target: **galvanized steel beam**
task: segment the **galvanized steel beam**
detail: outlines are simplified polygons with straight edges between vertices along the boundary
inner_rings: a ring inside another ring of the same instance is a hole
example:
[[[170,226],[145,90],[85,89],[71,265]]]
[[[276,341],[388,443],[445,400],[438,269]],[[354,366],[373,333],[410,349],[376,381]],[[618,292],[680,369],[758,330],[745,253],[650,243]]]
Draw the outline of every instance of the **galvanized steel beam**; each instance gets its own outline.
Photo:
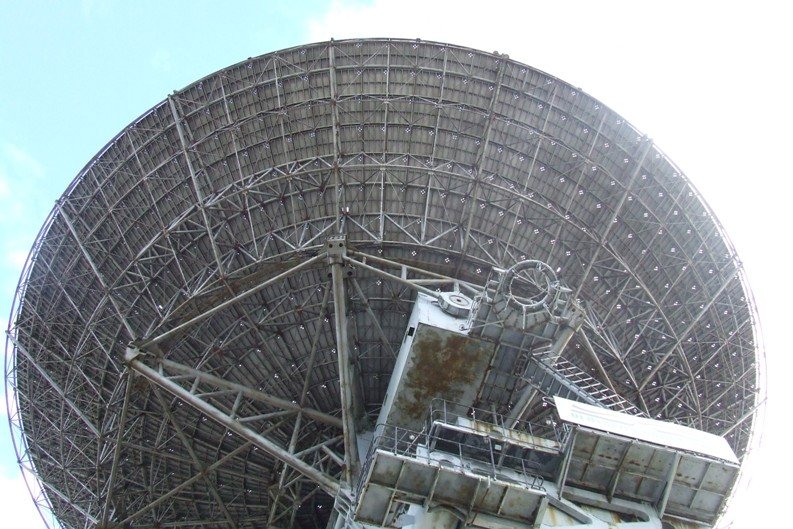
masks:
[[[137,351],[129,350],[124,359],[128,366],[151,382],[159,386],[205,415],[246,439],[273,457],[290,466],[316,483],[328,493],[334,496],[342,492],[342,487],[336,479],[314,468],[279,446],[269,439],[240,423],[225,413],[206,402],[200,399],[190,392],[137,359]]]

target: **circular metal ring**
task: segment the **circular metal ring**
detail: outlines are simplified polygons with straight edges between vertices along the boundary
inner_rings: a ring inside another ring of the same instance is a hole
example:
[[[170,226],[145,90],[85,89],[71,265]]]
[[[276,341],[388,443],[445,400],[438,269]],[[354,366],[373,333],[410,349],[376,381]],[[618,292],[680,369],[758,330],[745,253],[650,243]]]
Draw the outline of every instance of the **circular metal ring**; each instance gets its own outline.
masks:
[[[544,262],[536,260],[524,260],[513,266],[506,272],[503,282],[508,301],[511,305],[519,307],[522,311],[533,312],[552,306],[558,294],[558,279],[552,268]],[[527,278],[521,277],[520,272],[533,271],[532,273],[539,276],[540,282]],[[519,290],[516,282],[524,281],[524,288],[534,288],[536,292],[528,291],[524,293]]]

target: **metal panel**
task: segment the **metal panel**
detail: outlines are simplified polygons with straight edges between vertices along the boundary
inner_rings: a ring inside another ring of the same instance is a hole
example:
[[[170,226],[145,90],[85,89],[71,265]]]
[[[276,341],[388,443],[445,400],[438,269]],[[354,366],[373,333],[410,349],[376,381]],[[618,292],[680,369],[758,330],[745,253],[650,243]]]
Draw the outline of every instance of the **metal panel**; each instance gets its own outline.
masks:
[[[571,454],[569,469],[566,476],[565,484],[600,493],[607,497],[617,497],[654,505],[661,513],[705,523],[713,523],[721,513],[738,474],[739,467],[735,464],[656,444],[652,444],[622,435],[594,430],[578,426],[573,444],[567,448]]]
[[[464,513],[489,514],[505,520],[533,522],[536,517],[540,503],[545,493],[538,489],[533,489],[503,481],[488,474],[477,474],[474,467],[466,470],[445,465],[443,459],[422,457],[414,458],[378,450],[373,455],[372,470],[362,486],[355,520],[379,526],[392,510],[394,501],[426,506],[439,504],[457,507]],[[392,492],[388,501],[386,491]]]
[[[556,396],[554,399],[560,418],[565,421],[616,434],[630,437],[673,448],[694,452],[737,464],[738,459],[724,438],[710,433],[677,424],[628,415]]]
[[[415,335],[407,357],[406,363],[395,392],[394,403],[390,408],[385,423],[414,430],[422,430],[432,401],[438,398],[469,405],[473,404],[488,368],[493,352],[493,343],[421,323],[415,330]]]

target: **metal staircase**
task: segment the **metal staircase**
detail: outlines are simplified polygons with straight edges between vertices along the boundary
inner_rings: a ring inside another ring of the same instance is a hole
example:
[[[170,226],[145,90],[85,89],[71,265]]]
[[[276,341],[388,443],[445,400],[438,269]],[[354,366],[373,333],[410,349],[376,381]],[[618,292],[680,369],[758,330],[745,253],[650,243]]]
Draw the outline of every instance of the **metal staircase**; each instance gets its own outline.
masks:
[[[546,396],[557,396],[590,404],[633,415],[644,415],[638,408],[620,396],[611,389],[585,372],[574,364],[563,358],[557,358],[550,366],[551,358],[533,356],[528,361],[522,379]]]

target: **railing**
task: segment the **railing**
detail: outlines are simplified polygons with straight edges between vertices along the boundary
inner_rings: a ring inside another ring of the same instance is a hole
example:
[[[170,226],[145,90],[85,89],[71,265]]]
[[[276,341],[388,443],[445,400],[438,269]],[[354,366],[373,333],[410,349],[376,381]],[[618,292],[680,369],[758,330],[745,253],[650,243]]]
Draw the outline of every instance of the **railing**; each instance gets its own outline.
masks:
[[[543,490],[544,480],[537,465],[522,456],[526,450],[537,449],[547,450],[563,446],[569,434],[569,429],[566,425],[544,424],[526,421],[510,422],[503,415],[490,411],[465,406],[440,399],[431,401],[425,429],[419,432],[388,424],[378,424],[362,470],[362,477],[368,474],[377,450],[424,461],[425,463],[468,472],[538,490]],[[364,480],[362,479],[357,492],[360,496]],[[493,426],[498,427],[501,431],[493,431]],[[509,447],[518,447],[510,452]],[[445,424],[453,428],[444,428]]]
[[[376,449],[385,450],[397,455],[415,455],[420,447],[427,447],[429,443],[428,435],[424,432],[417,432],[403,428],[389,425],[381,425],[376,430],[377,434],[373,444]]]
[[[366,484],[368,474],[375,458],[374,455],[377,450],[385,451],[397,455],[415,457],[419,446],[427,446],[427,435],[423,432],[417,432],[403,428],[384,424],[379,424],[375,429],[375,434],[372,443],[367,451],[366,457],[362,466],[360,477],[356,491],[356,498],[360,498],[365,482]]]
[[[390,425],[380,425],[377,429],[378,433],[368,452],[366,461],[362,469],[362,477],[367,475],[374,460],[375,451],[379,450],[421,461],[429,465],[471,473],[537,490],[544,490],[544,480],[524,459],[498,452],[494,447],[492,442],[478,444],[435,436],[422,432],[417,432]],[[360,496],[365,479],[359,482],[357,494]]]
[[[520,420],[521,421],[510,420],[503,415],[491,410],[470,407],[440,399],[435,399],[430,403],[428,421],[425,430],[430,431],[433,423],[439,421],[443,423],[457,425],[462,423],[457,419],[464,419],[478,423],[496,426],[506,433],[510,430],[527,434],[536,440],[535,446],[542,447],[547,447],[547,443],[543,443],[539,440],[552,441],[560,445],[564,444],[569,434],[569,427],[565,425],[558,425],[553,422],[543,423]],[[525,443],[532,444],[531,440],[523,438]]]

